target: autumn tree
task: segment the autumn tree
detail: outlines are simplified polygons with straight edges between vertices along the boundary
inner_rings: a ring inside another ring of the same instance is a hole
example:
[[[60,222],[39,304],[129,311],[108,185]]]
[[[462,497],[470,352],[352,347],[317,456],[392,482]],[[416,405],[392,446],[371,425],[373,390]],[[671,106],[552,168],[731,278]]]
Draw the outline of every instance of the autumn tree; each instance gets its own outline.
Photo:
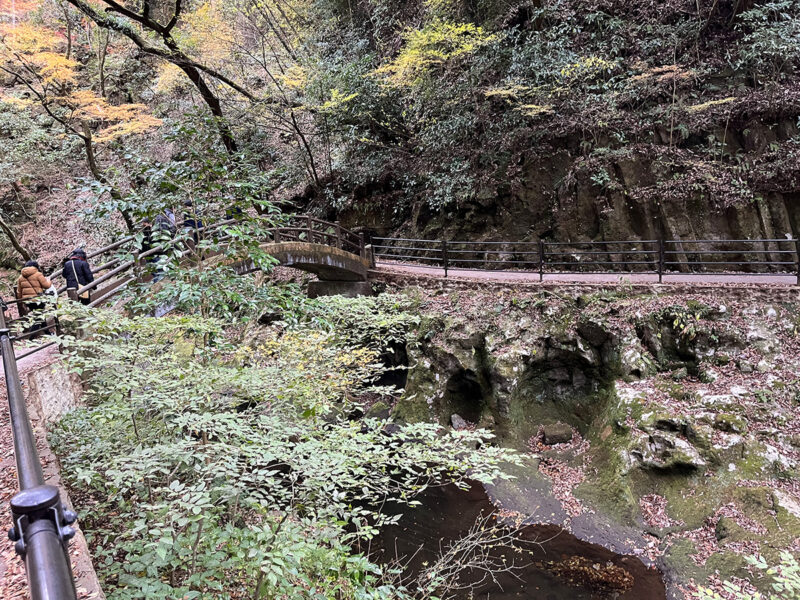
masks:
[[[161,121],[150,114],[143,104],[129,104],[113,105],[90,89],[81,89],[79,79],[79,63],[59,51],[59,39],[52,30],[23,23],[6,30],[2,39],[0,59],[0,70],[11,76],[22,92],[7,94],[0,99],[6,104],[21,110],[39,109],[63,128],[64,135],[75,137],[81,141],[88,167],[93,177],[107,188],[112,198],[120,203],[123,217],[129,230],[133,230],[134,224],[129,212],[124,208],[123,195],[106,176],[98,162],[96,145],[109,143],[124,137],[143,133],[160,125]]]
[[[184,6],[181,0],[176,0],[171,16],[164,23],[155,15],[150,0],[144,0],[140,10],[123,5],[113,0],[103,0],[98,8],[85,0],[66,0],[100,27],[120,33],[136,45],[143,53],[164,59],[182,71],[195,87],[211,113],[217,121],[217,126],[224,146],[230,154],[234,154],[238,147],[232,131],[225,117],[220,99],[206,79],[206,76],[226,85],[250,100],[256,100],[255,95],[221,72],[193,59],[180,44],[175,34],[176,26],[183,15]]]

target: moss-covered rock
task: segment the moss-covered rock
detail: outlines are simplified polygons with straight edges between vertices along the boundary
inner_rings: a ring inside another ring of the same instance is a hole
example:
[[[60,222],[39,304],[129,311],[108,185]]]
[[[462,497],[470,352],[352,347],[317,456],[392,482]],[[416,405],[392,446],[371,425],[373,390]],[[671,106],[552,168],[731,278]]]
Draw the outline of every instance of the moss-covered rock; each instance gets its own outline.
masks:
[[[721,431],[729,433],[743,434],[747,432],[747,421],[745,418],[729,413],[718,413],[714,418],[714,427]]]

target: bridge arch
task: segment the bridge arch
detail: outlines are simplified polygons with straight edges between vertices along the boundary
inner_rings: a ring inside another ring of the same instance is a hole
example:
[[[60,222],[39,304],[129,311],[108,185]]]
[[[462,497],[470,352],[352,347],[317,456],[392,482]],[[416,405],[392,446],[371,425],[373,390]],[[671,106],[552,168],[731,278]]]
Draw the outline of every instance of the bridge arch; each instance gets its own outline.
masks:
[[[370,265],[367,259],[342,249],[321,244],[295,241],[296,242],[271,242],[259,245],[261,249],[275,258],[279,264],[315,274],[321,281],[346,281],[351,282],[366,281]],[[246,274],[258,270],[252,259],[248,258],[233,264],[234,270],[240,274]]]

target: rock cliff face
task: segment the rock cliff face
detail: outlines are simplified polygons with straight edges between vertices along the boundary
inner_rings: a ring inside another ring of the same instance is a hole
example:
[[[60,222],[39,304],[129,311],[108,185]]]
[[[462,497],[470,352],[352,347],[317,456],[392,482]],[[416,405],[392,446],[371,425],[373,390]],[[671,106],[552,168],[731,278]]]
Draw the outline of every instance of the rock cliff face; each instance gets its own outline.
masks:
[[[473,199],[441,211],[432,210],[422,198],[409,204],[405,212],[397,208],[402,196],[390,178],[351,193],[353,202],[339,212],[311,203],[333,218],[336,213],[346,227],[365,229],[379,235],[401,234],[409,237],[477,240],[488,239],[519,241],[544,239],[555,241],[685,239],[774,239],[800,236],[800,191],[793,182],[796,174],[786,173],[786,185],[753,186],[760,192],[746,199],[738,198],[724,187],[731,182],[716,181],[718,174],[697,180],[664,158],[662,144],[645,145],[602,160],[584,160],[579,150],[566,141],[547,152],[532,151],[523,155],[519,176],[513,183],[478,190]],[[770,125],[754,122],[741,132],[727,132],[724,139],[730,151],[762,153],[773,143],[782,143],[798,137],[796,121],[789,120]],[[707,187],[718,185],[720,189],[712,197]],[[775,169],[784,170],[780,162],[776,161]]]
[[[551,480],[553,493],[571,519],[584,519],[593,512],[611,517],[619,526],[637,526],[652,542],[641,550],[656,558],[678,583],[693,577],[703,581],[717,569],[726,576],[744,576],[744,556],[757,551],[775,561],[782,550],[800,550],[800,432],[796,417],[800,404],[800,315],[795,297],[787,294],[768,303],[723,290],[701,294],[664,295],[618,291],[581,294],[486,292],[426,294],[422,309],[429,315],[420,328],[418,342],[409,346],[409,374],[404,396],[395,408],[394,417],[406,420],[434,419],[449,427],[457,413],[459,425],[493,428],[503,444],[515,446],[538,460],[538,472],[522,473],[518,476]]]

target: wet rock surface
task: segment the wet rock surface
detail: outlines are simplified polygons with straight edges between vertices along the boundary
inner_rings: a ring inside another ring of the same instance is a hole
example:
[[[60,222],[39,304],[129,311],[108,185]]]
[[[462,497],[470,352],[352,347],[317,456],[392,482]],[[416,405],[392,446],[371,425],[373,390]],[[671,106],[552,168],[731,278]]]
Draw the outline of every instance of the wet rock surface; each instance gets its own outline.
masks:
[[[408,387],[395,412],[397,418],[449,420],[457,405],[473,411],[468,420],[493,429],[502,443],[532,454],[533,461],[514,484],[500,484],[489,492],[502,508],[556,523],[583,539],[593,539],[619,552],[630,552],[660,566],[667,580],[669,597],[681,598],[692,580],[703,584],[710,577],[748,577],[744,556],[758,553],[774,563],[782,550],[800,551],[800,442],[800,383],[800,313],[797,300],[764,302],[721,290],[713,294],[670,296],[631,294],[618,290],[587,293],[528,292],[428,294],[422,303],[423,313],[432,315],[421,327],[421,343],[410,349]],[[619,537],[632,541],[626,551]],[[560,423],[562,436],[550,433]]]
[[[543,425],[543,435],[544,443],[551,445],[571,442],[573,434],[572,429],[570,426],[563,423],[554,423],[554,424]]]
[[[485,579],[479,569],[461,574],[460,585],[476,585],[475,590],[456,592],[455,598],[509,599],[522,597],[555,600],[659,600],[668,597],[659,571],[649,566],[635,555],[627,553],[624,544],[617,552],[608,548],[615,543],[597,531],[596,541],[586,541],[552,523],[538,523],[535,518],[525,519],[521,513],[498,507],[498,498],[489,497],[480,484],[474,484],[468,491],[449,486],[429,489],[420,499],[421,506],[404,514],[396,526],[385,527],[374,547],[375,556],[382,561],[397,560],[406,565],[406,576],[413,578],[435,563],[454,541],[462,539],[472,531],[476,522],[489,529],[500,525],[500,531],[513,532],[511,542],[495,542],[489,554],[513,567],[506,572],[496,572],[496,581]],[[501,535],[497,530],[490,535]]]

